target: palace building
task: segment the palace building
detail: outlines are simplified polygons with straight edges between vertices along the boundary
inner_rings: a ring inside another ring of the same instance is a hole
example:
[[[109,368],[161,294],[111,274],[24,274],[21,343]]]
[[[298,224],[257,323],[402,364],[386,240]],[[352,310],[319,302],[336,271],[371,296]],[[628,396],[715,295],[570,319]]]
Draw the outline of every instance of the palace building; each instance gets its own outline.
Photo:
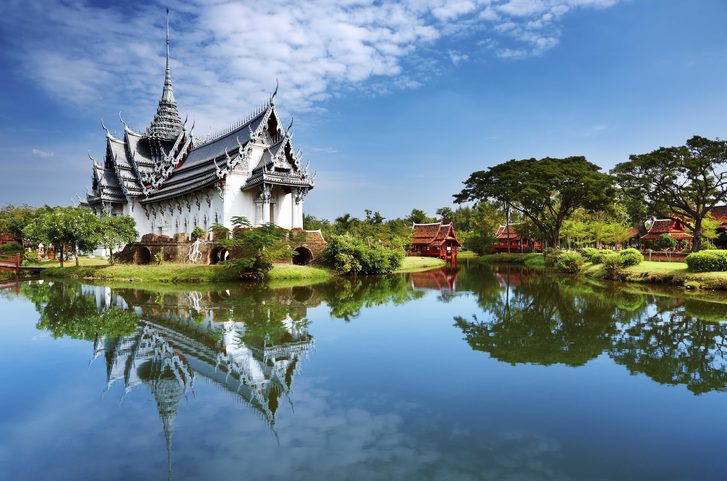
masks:
[[[169,59],[169,30],[167,21],[166,46],[166,70],[162,94],[153,120],[145,131],[137,131],[129,127],[119,115],[123,128],[123,137],[117,138],[101,123],[106,133],[106,150],[103,158],[98,161],[92,157],[92,186],[82,203],[98,214],[129,215],[135,219],[138,232],[170,236],[190,232],[197,226],[207,231],[214,223],[233,228],[232,218],[244,217],[254,226],[271,223],[286,229],[299,229],[303,227],[303,206],[306,195],[314,186],[314,176],[301,163],[301,154],[293,148],[290,130],[293,122],[285,129],[275,107],[276,90],[264,105],[221,133],[202,140],[193,135],[194,125],[188,129],[186,120],[182,121],[174,96]]]

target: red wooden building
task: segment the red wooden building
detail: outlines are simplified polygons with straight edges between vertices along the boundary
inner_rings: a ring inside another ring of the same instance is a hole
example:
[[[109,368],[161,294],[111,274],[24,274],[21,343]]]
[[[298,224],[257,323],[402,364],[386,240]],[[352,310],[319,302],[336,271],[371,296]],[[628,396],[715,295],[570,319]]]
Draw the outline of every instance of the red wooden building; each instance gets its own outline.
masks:
[[[437,257],[445,259],[449,258],[453,259],[457,257],[458,249],[462,244],[457,238],[452,224],[444,224],[442,222],[429,224],[413,224],[413,232],[411,238],[411,244],[407,255],[414,256],[422,256]]]
[[[13,235],[8,233],[4,233],[0,232],[0,246],[9,243],[14,242],[18,242],[18,239]]]
[[[509,224],[505,225],[500,225],[495,233],[496,242],[492,249],[493,252],[518,252],[522,250],[528,250],[537,251],[542,250],[542,246],[540,242],[524,238],[518,233],[514,224]]]
[[[710,211],[712,218],[721,224],[716,228],[718,236],[714,241],[716,246],[721,249],[727,249],[727,205],[723,206],[716,206]]]
[[[670,219],[653,219],[648,232],[639,239],[641,239],[643,248],[655,249],[654,244],[657,238],[664,234],[668,234],[676,240],[680,242],[680,246],[677,250],[682,250],[681,241],[687,241],[687,248],[691,248],[691,243],[693,236],[687,232],[682,221]]]

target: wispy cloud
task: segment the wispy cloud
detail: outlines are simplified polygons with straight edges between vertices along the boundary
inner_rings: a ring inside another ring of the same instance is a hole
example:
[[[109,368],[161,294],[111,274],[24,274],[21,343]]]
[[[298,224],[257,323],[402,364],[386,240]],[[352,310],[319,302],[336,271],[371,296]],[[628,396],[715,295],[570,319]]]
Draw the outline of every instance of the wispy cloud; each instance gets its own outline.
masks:
[[[309,146],[311,147],[306,147],[306,151],[314,152],[315,153],[330,154],[334,154],[339,153],[339,150],[334,147],[330,146],[320,147],[313,146]]]
[[[35,148],[33,148],[31,152],[32,154],[41,158],[49,158],[54,156],[54,153],[52,152],[47,151]]]
[[[322,101],[353,88],[379,94],[402,88],[415,88],[427,79],[418,66],[425,65],[428,72],[438,71],[431,64],[433,58],[443,58],[436,50],[440,43],[454,43],[473,36],[498,57],[515,59],[542,54],[559,43],[562,16],[577,8],[608,8],[620,0],[365,0],[285,0],[225,2],[202,0],[177,0],[171,4],[173,75],[180,108],[196,120],[201,130],[214,129],[244,115],[248,110],[268,97],[277,77],[281,82],[280,103],[293,112],[318,108]],[[65,2],[7,0],[0,9],[0,26],[11,46],[5,55],[13,55],[23,75],[61,101],[81,106],[100,102],[107,105],[124,105],[129,121],[143,123],[158,99],[163,77],[163,12],[167,4],[154,1],[132,5],[101,6],[88,0]],[[446,48],[442,52],[455,66],[470,59],[461,49]]]

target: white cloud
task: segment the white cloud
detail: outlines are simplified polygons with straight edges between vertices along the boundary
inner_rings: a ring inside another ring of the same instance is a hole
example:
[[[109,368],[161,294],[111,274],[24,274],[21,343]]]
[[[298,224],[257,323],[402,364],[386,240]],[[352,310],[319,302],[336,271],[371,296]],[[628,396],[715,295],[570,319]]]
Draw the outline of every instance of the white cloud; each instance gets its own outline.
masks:
[[[54,153],[52,152],[41,150],[42,149],[33,148],[31,152],[34,155],[43,158],[49,158],[54,156]]]
[[[245,114],[266,99],[278,78],[281,82],[280,103],[292,112],[319,108],[322,101],[355,88],[376,95],[400,88],[416,88],[441,69],[432,65],[432,58],[443,58],[435,50],[441,42],[456,43],[473,36],[476,42],[488,42],[497,57],[520,58],[542,54],[559,43],[561,17],[575,8],[607,8],[619,0],[364,0],[283,0],[230,2],[207,0],[177,0],[171,4],[172,63],[175,92],[182,111],[198,122],[198,133],[216,129]],[[164,58],[163,4],[153,1],[139,5],[97,6],[88,0],[61,2],[8,0],[0,8],[0,24],[22,74],[61,101],[85,107],[92,103],[123,107],[128,121],[144,126],[157,101],[162,87]],[[454,65],[469,60],[470,54],[450,46],[443,52]]]
[[[451,61],[454,65],[458,65],[463,62],[469,59],[469,55],[466,54],[455,50],[451,49],[447,51],[449,57]]]

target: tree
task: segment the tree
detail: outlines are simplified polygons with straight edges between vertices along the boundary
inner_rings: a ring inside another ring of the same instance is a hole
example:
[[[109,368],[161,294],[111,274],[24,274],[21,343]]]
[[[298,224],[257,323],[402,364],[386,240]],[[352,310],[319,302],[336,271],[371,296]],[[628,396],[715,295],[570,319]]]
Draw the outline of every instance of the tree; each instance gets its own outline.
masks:
[[[7,233],[11,234],[17,238],[22,238],[23,234],[23,229],[36,217],[36,209],[27,205],[16,206],[9,204],[0,209],[0,233]]]
[[[619,185],[625,194],[634,199],[642,199],[650,209],[653,215],[682,221],[693,233],[693,250],[698,251],[701,247],[704,226],[703,221],[713,207],[727,200],[727,173],[724,168],[727,163],[727,141],[715,140],[694,136],[683,146],[661,148],[646,154],[635,154],[630,156],[628,162],[618,164],[612,171]]]
[[[109,252],[109,262],[113,265],[113,249],[119,246],[123,246],[136,240],[138,234],[135,228],[135,222],[133,218],[129,216],[104,216],[99,219],[100,227],[99,231],[100,242]]]
[[[427,216],[427,214],[422,210],[414,208],[411,213],[404,219],[411,223],[422,224],[427,223],[431,223],[435,222],[435,220]]]
[[[365,209],[366,222],[373,225],[380,225],[384,223],[385,218],[381,215],[379,211],[373,212],[369,209]]]
[[[84,208],[64,207],[55,207],[39,209],[38,216],[23,229],[24,236],[36,242],[42,242],[54,246],[56,252],[60,253],[59,259],[61,267],[63,267],[67,248],[72,247],[76,253],[76,265],[78,265],[78,249],[91,250],[100,243],[99,220],[90,210]]]
[[[436,210],[436,215],[440,216],[444,223],[451,223],[454,221],[455,215],[454,211],[448,207],[443,207]]]
[[[473,172],[464,183],[465,187],[460,193],[455,195],[455,202],[462,203],[470,201],[479,202],[490,200],[502,203],[528,219],[542,233],[551,246],[557,245],[563,223],[576,209],[583,208],[590,211],[601,209],[608,205],[613,195],[612,181],[608,175],[601,172],[599,167],[589,162],[583,156],[560,159],[553,158],[513,160],[491,167],[486,171]]]

